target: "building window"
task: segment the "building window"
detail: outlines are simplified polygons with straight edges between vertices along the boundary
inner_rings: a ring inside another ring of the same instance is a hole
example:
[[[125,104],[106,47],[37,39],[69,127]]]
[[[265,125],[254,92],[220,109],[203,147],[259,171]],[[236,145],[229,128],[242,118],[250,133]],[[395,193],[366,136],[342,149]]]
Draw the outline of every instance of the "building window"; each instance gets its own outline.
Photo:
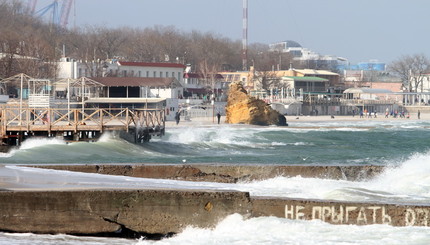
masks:
[[[160,77],[163,77],[163,75],[161,71],[159,73]]]
[[[142,77],[141,71],[138,71],[138,77]]]
[[[146,77],[149,77],[149,71],[146,71]]]
[[[178,81],[181,81],[181,74],[182,73],[178,72]]]
[[[174,77],[174,73],[173,71],[171,77]]]
[[[153,71],[153,77],[156,77],[156,71]]]

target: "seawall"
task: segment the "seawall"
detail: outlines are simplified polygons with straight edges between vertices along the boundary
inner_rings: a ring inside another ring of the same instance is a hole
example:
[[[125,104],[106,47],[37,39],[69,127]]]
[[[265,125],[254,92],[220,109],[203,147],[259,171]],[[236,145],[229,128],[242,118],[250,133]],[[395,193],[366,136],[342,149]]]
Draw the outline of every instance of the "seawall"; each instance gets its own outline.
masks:
[[[148,178],[177,179],[191,181],[205,181],[229,183],[235,183],[239,181],[248,181],[272,178],[279,176],[283,176],[287,177],[300,175],[307,178],[327,178],[331,179],[360,180],[373,177],[379,174],[384,170],[384,166],[366,165],[357,165],[353,166],[349,165],[341,166],[305,165],[236,165],[213,164],[211,165],[189,164],[134,164],[114,165],[104,164],[90,165],[31,165],[34,167],[81,172],[92,173]]]
[[[82,234],[91,235],[119,233],[126,230],[132,233],[148,235],[167,234],[179,232],[187,226],[212,227],[229,214],[238,213],[245,215],[249,213],[251,209],[249,194],[241,192],[218,191],[152,190],[74,190],[70,191],[0,191],[0,230],[5,231],[17,232]]]
[[[246,217],[272,216],[289,219],[306,220],[318,219],[333,224],[353,224],[357,225],[386,224],[396,226],[429,226],[430,205],[365,202],[357,202],[250,196],[248,192],[218,190],[150,189],[102,189],[80,188],[59,190],[27,189],[14,188],[4,185],[0,192],[0,230],[14,232],[53,233],[61,233],[87,235],[104,235],[161,237],[180,232],[187,226],[208,228],[213,227],[221,220],[230,214],[238,213]],[[268,166],[246,165],[183,165],[157,164],[137,165],[38,165],[33,167],[39,167],[75,171],[132,176],[137,177],[174,179],[197,181],[209,181],[232,182],[268,178],[281,175],[288,176],[318,177],[355,180],[370,178],[382,172],[384,168],[380,166],[289,166],[272,165]]]

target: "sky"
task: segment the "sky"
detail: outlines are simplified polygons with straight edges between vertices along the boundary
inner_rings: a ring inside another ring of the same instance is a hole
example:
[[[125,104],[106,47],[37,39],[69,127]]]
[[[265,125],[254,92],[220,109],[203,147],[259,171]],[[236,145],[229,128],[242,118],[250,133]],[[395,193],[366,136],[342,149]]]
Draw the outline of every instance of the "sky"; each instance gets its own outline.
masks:
[[[293,40],[299,43],[304,47],[323,55],[333,55],[346,58],[352,64],[374,60],[388,64],[404,55],[423,54],[430,58],[430,0],[248,0],[248,43],[263,43],[267,44],[288,40]],[[75,7],[69,19],[69,27],[101,26],[116,28],[125,27],[142,28],[158,26],[173,26],[184,32],[195,30],[205,33],[210,32],[235,40],[242,40],[242,0],[75,0]],[[51,3],[54,0],[38,0],[37,10]]]

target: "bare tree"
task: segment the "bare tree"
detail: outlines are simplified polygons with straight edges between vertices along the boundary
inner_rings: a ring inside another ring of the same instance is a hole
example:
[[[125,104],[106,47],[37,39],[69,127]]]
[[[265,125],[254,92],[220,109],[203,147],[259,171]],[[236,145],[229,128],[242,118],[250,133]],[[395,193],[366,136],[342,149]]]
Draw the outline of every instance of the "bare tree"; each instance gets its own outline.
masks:
[[[254,77],[254,82],[258,82],[258,84],[256,87],[256,89],[260,89],[269,90],[275,88],[279,85],[279,79],[275,71],[270,71],[264,70],[262,71],[255,71],[254,74],[253,79]]]
[[[405,55],[394,61],[389,65],[388,69],[392,72],[397,75],[401,78],[403,82],[402,87],[409,92],[417,92],[420,86],[422,90],[424,74],[429,68],[430,63],[427,57],[423,54],[416,54],[414,55]]]
[[[214,96],[216,94],[215,91],[217,78],[218,72],[218,66],[215,64],[209,64],[207,60],[206,59],[201,62],[198,64],[200,74],[201,74],[203,82],[205,83],[206,87],[212,91]]]

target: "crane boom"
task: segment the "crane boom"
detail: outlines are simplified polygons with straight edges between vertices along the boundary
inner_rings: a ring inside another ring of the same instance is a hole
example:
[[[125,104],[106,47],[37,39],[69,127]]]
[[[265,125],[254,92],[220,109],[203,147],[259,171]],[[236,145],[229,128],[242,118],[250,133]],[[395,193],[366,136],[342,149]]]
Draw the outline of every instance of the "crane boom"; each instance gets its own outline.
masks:
[[[72,6],[74,0],[64,0],[63,4],[62,5],[60,17],[60,26],[64,28],[67,26],[70,13]]]

